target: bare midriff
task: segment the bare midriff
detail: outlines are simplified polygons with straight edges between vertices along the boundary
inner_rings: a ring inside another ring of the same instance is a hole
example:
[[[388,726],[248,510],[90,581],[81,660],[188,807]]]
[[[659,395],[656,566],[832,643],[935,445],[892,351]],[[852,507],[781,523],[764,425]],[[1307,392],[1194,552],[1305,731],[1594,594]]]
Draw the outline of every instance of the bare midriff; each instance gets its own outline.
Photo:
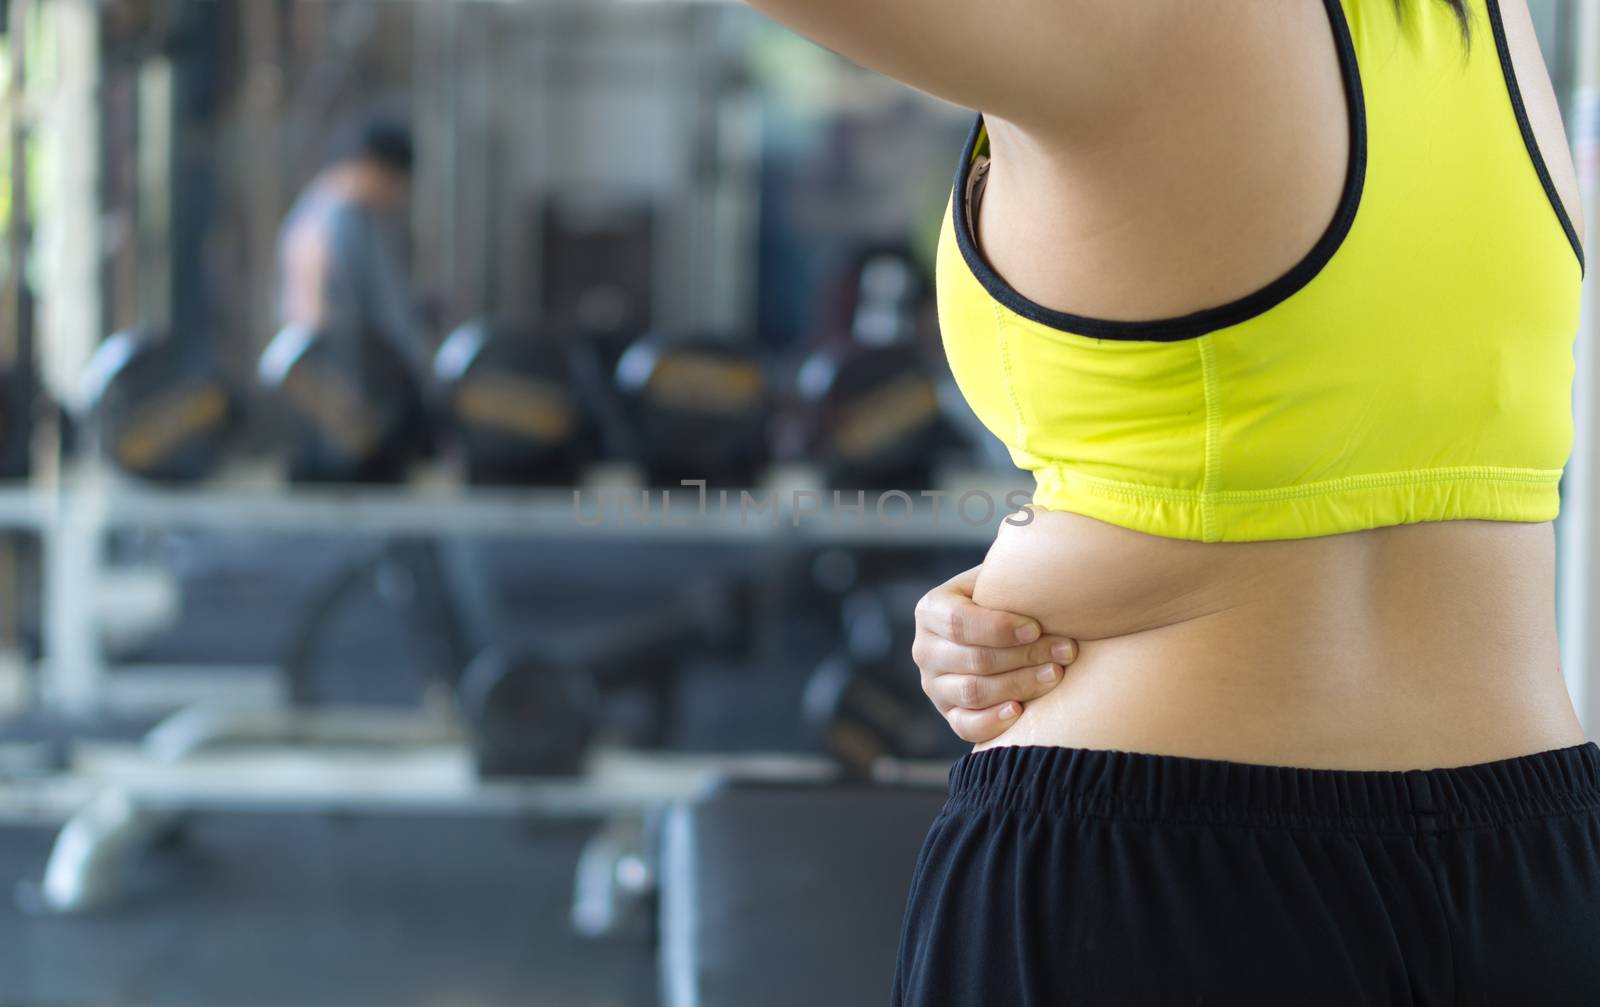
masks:
[[[1079,640],[1080,654],[1055,690],[1031,703],[1001,737],[978,746],[1040,745],[1119,750],[1312,768],[1401,769],[1461,766],[1580,744],[1585,739],[1563,681],[1555,625],[1554,525],[1482,521],[1419,523],[1302,540],[1206,543],[1148,535],[1075,514],[1034,509],[1027,525],[1004,524],[976,581],[976,603],[1037,618],[1046,632]]]

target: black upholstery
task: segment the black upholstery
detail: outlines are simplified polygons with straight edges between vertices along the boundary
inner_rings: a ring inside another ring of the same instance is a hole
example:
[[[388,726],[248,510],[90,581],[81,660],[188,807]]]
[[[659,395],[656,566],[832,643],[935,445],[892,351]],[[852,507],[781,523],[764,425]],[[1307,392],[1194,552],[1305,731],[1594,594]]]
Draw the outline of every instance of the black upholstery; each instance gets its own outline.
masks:
[[[855,1007],[886,1007],[910,876],[922,841],[945,796],[945,787],[876,786],[864,784],[798,785],[733,783],[671,810],[664,823],[661,871],[662,1007]]]

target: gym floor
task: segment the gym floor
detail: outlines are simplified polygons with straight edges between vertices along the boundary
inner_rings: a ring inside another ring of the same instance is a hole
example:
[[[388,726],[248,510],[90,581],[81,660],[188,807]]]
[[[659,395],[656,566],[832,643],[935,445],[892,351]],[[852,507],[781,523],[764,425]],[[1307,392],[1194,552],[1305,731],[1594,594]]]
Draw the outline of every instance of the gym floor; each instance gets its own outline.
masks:
[[[273,814],[196,816],[167,846],[150,851],[137,865],[128,900],[114,909],[89,916],[38,916],[25,913],[26,879],[38,879],[54,836],[50,829],[0,829],[0,878],[22,887],[18,899],[0,899],[0,1003],[10,1007],[220,1007],[468,1007],[509,1003],[574,1007],[647,1007],[656,1003],[655,953],[647,934],[596,941],[578,937],[569,925],[574,866],[593,823],[439,818]]]

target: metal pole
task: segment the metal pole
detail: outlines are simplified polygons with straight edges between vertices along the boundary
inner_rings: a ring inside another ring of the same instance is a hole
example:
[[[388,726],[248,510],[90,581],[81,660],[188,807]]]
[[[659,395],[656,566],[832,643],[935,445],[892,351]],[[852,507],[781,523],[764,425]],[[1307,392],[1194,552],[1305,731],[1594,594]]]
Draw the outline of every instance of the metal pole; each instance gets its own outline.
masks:
[[[292,86],[291,69],[283,49],[280,7],[270,3],[246,3],[239,5],[237,44],[244,60],[247,85],[243,119],[243,140],[254,154],[241,160],[245,172],[238,189],[247,196],[243,215],[251,277],[245,311],[233,314],[251,328],[247,342],[252,357],[265,344],[276,326],[277,229],[284,210],[283,109],[286,90]]]
[[[8,74],[5,93],[0,98],[0,123],[4,123],[4,142],[8,143],[10,172],[9,218],[6,222],[6,257],[9,264],[5,276],[0,277],[0,357],[0,370],[11,371],[22,355],[26,264],[29,248],[30,209],[27,182],[29,171],[28,115],[25,106],[25,81],[28,73],[26,38],[30,27],[26,2],[17,1],[9,9]]]
[[[47,378],[62,402],[76,402],[82,366],[96,346],[102,326],[100,220],[101,133],[98,98],[100,85],[99,4],[94,0],[53,0],[56,87],[41,115],[41,139],[50,148],[53,173],[50,213],[41,218],[40,229],[50,236],[40,244],[50,250],[43,318],[41,357]],[[55,516],[44,527],[45,676],[41,680],[45,703],[62,710],[89,710],[98,700],[104,668],[97,646],[90,591],[101,544],[93,513],[83,514],[60,496]]]
[[[1576,370],[1574,391],[1575,445],[1566,476],[1558,560],[1558,611],[1564,672],[1578,713],[1591,734],[1600,728],[1600,603],[1600,537],[1595,524],[1600,521],[1600,360],[1600,273],[1595,264],[1600,226],[1600,0],[1574,0],[1574,8],[1566,23],[1575,27],[1568,41],[1572,53],[1573,89],[1569,120],[1582,201],[1586,209],[1587,269],[1583,311],[1575,350]]]
[[[41,95],[40,140],[49,150],[46,162],[52,169],[50,212],[40,219],[38,247],[46,251],[44,266],[47,283],[40,316],[40,362],[45,378],[60,402],[77,405],[81,371],[103,333],[101,287],[100,202],[99,4],[94,0],[54,0],[50,7],[54,29],[55,86],[48,96]]]
[[[6,275],[0,278],[0,381],[10,385],[9,392],[13,399],[26,397],[31,375],[16,373],[31,366],[24,343],[31,338],[26,275],[31,219],[30,195],[26,185],[29,172],[29,117],[26,105],[27,56],[26,39],[31,28],[26,1],[12,0],[4,28],[8,33],[8,76],[0,105],[0,128],[9,147],[10,189],[6,239]],[[16,540],[10,533],[0,533],[0,714],[14,714],[25,701],[26,676],[21,659],[19,597],[21,555]],[[21,424],[14,400],[8,423]],[[18,436],[14,430],[0,430],[0,439]]]

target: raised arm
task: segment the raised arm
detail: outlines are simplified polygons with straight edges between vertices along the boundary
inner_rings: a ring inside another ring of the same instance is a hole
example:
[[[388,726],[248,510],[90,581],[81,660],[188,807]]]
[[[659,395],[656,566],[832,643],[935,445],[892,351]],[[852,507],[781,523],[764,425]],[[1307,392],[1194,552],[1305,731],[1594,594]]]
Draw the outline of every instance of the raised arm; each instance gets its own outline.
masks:
[[[1136,96],[1142,84],[1162,76],[1150,70],[1161,65],[1171,43],[1216,21],[1217,7],[1188,0],[748,0],[752,6],[798,32],[852,60],[940,98],[1030,127],[1069,129],[1105,121]]]

